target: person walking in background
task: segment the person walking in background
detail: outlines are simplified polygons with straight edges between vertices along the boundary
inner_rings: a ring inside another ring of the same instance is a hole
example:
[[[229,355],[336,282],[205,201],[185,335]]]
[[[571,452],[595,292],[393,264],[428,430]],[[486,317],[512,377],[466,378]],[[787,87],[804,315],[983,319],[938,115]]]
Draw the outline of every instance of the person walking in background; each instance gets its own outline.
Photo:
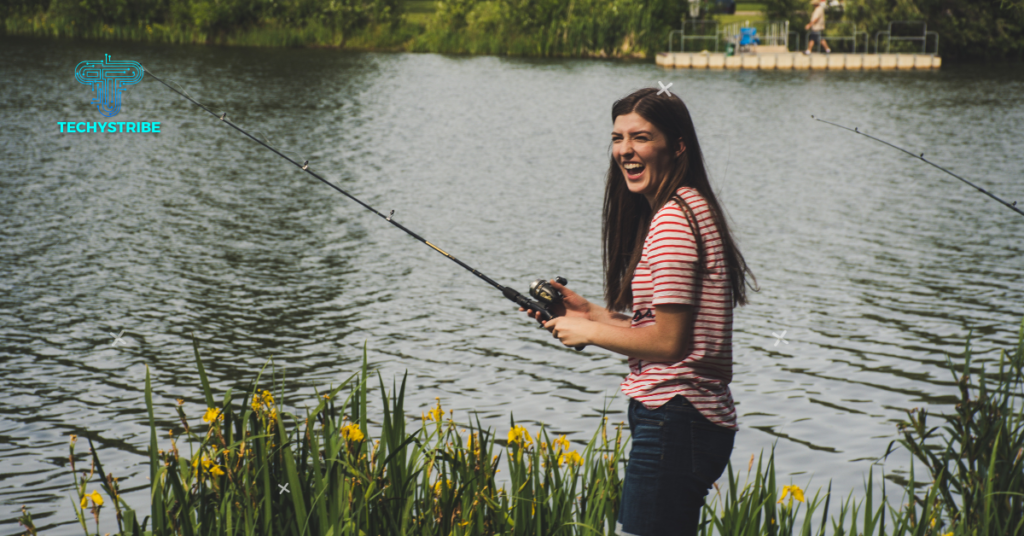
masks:
[[[810,55],[816,42],[822,46],[826,54],[831,53],[831,50],[823,36],[825,28],[825,10],[826,0],[811,0],[817,5],[813,11],[810,22],[804,28],[810,31],[808,38],[808,46],[804,53],[806,55]]]

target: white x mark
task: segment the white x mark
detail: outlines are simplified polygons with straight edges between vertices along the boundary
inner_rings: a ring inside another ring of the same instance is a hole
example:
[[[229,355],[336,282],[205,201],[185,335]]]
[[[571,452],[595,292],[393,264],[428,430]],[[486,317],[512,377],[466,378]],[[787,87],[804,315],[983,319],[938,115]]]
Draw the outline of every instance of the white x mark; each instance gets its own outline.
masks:
[[[674,84],[670,82],[667,86],[665,85],[660,81],[658,81],[658,83],[661,88],[656,95],[660,96],[663,92],[667,94],[669,93],[669,88]]]
[[[776,337],[777,339],[774,345],[774,346],[778,346],[779,342],[781,342],[787,344],[789,343],[784,339],[787,330],[783,330],[782,334],[777,334],[773,332],[772,335]]]
[[[289,484],[287,483],[282,486],[283,485],[277,484],[280,489],[279,494],[283,494],[285,492],[289,492],[290,494],[290,490],[288,488]]]
[[[122,331],[117,335],[107,332],[115,339],[111,344],[112,347],[116,347],[118,343],[127,346],[127,343],[123,339],[124,330],[120,330]]]

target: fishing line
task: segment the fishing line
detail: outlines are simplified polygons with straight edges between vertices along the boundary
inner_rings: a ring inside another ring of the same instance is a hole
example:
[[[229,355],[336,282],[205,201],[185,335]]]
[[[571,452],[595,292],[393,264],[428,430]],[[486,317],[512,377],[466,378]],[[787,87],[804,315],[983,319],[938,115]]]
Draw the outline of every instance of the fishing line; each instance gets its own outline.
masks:
[[[1009,203],[1006,201],[945,168],[924,158],[923,153],[916,154],[886,141],[860,131],[858,127],[851,128],[818,118],[812,115],[811,117],[817,121],[859,134],[868,138],[896,149],[912,157],[920,160],[958,179],[1004,205],[1021,215],[1024,216],[1024,211],[1016,207],[1017,202]]]
[[[531,300],[514,289],[501,285],[476,269],[448,253],[398,222],[394,218],[394,209],[386,215],[322,177],[310,168],[308,159],[304,159],[301,163],[263,140],[251,134],[229,119],[224,111],[217,113],[195,99],[181,86],[175,83],[176,88],[146,69],[145,73],[171,90],[250,139],[269,150],[353,201],[460,266],[497,289],[507,298],[526,310],[537,312],[544,321],[551,320],[555,315],[550,311],[550,307],[560,302],[563,297],[546,280],[540,279],[531,283],[530,294],[539,301]],[[269,141],[269,136],[259,131],[253,131],[261,135]],[[568,282],[560,277],[555,279],[564,285]],[[577,346],[576,350],[582,350],[583,346]]]

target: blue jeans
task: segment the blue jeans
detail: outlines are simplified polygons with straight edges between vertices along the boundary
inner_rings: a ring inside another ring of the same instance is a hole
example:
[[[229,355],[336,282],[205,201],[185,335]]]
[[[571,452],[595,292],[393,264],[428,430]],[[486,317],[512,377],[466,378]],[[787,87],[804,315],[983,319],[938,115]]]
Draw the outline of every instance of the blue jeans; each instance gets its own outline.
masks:
[[[733,446],[735,431],[711,423],[682,396],[678,395],[657,410],[649,410],[636,400],[630,399],[628,413],[632,445],[626,473],[616,532],[623,536],[696,535],[704,500],[708,491],[727,466]]]

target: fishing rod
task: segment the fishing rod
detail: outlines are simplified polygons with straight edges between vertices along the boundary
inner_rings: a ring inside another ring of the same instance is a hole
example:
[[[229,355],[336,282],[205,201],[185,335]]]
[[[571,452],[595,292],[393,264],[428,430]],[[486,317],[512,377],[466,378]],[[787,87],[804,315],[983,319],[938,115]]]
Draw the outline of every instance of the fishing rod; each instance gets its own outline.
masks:
[[[886,141],[860,131],[858,127],[851,128],[818,118],[812,115],[811,117],[817,121],[843,129],[863,136],[896,149],[912,157],[920,160],[958,179],[1004,205],[1021,215],[1024,216],[1024,212],[1016,206],[1018,202],[1009,203],[995,195],[952,172],[947,169],[924,158],[924,153],[916,154]]]
[[[216,113],[181,90],[172,86],[148,70],[144,70],[145,74],[151,77],[171,90],[252,140],[360,205],[417,240],[423,243],[500,291],[503,296],[517,304],[525,310],[538,313],[538,321],[549,321],[557,315],[552,312],[553,307],[561,303],[564,296],[545,279],[537,279],[531,283],[529,293],[536,301],[526,297],[511,287],[503,286],[479,271],[440,248],[395,220],[393,210],[386,216],[366,203],[347,192],[310,169],[308,159],[300,163],[262,140],[254,136],[230,120],[226,112]],[[554,279],[561,285],[566,285],[569,281],[559,276]],[[582,350],[586,345],[579,345],[575,350]]]

